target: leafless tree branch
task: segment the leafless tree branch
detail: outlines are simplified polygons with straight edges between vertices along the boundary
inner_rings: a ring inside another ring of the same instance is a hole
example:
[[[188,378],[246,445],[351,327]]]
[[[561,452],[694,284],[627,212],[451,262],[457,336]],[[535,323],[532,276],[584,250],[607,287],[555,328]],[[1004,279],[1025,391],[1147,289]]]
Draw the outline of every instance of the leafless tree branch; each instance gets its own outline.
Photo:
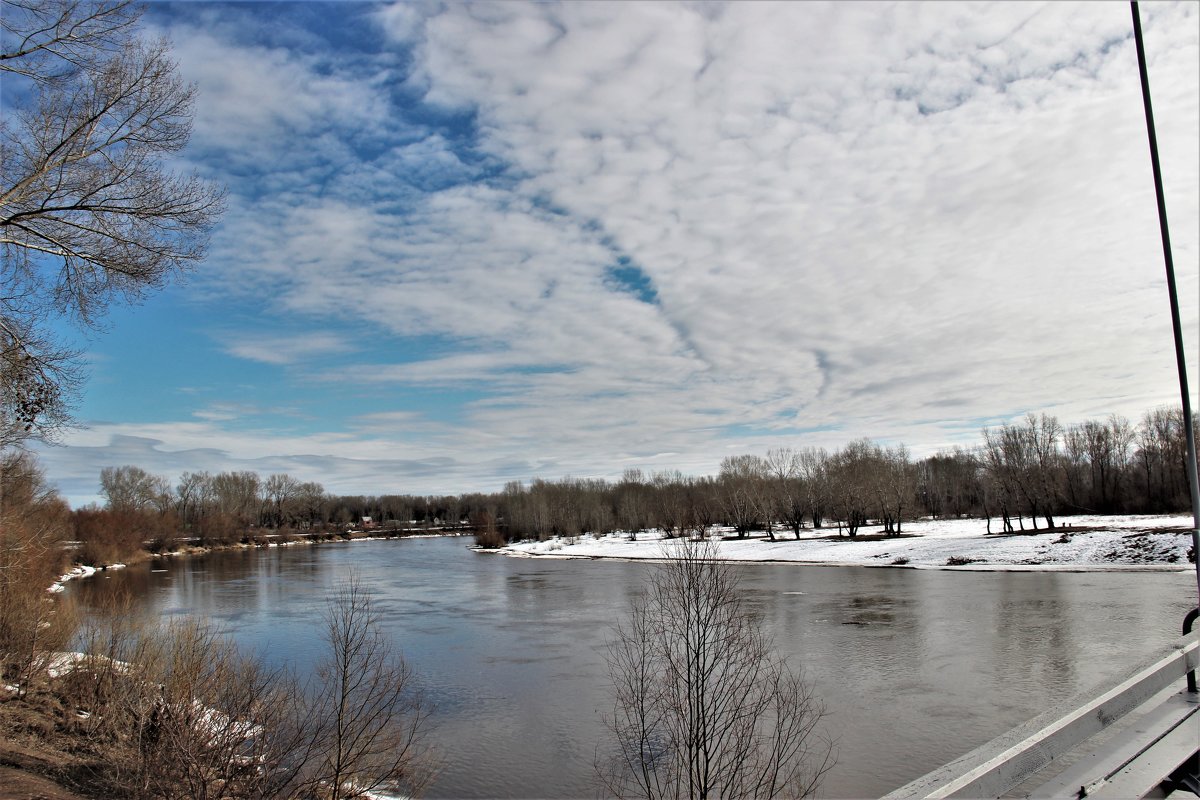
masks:
[[[14,84],[0,117],[0,319],[6,362],[28,359],[56,369],[6,369],[1,375],[0,425],[10,436],[43,437],[65,423],[70,354],[57,347],[48,332],[47,318],[60,314],[84,326],[96,327],[111,303],[135,301],[197,263],[205,254],[208,235],[222,208],[223,193],[196,177],[172,174],[162,160],[185,146],[191,134],[194,88],[181,80],[166,40],[143,42],[135,29],[141,11],[126,2],[83,3],[70,0],[4,0],[0,68]],[[30,404],[19,397],[43,394],[42,402]]]
[[[615,753],[597,756],[597,770],[604,790],[617,797],[672,798],[755,798],[798,797],[813,794],[832,762],[832,745],[816,728],[824,711],[805,682],[773,654],[770,638],[763,633],[758,619],[744,606],[734,571],[718,558],[712,542],[675,541],[667,546],[664,561],[649,581],[645,598],[634,606],[628,619],[619,625],[608,649],[609,670],[615,693],[613,716],[607,721],[615,740]]]

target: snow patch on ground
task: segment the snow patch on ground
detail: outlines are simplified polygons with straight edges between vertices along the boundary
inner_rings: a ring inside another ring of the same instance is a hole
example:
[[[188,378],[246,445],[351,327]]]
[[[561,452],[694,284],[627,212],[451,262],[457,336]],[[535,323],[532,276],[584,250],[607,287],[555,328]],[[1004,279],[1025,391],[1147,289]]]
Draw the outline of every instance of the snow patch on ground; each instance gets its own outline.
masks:
[[[77,578],[89,577],[97,571],[95,567],[79,565],[68,572],[60,576],[58,580],[49,587],[47,591],[58,593],[65,591],[65,583],[70,580]]]
[[[712,533],[722,538],[719,558],[736,561],[788,562],[823,565],[892,566],[970,570],[1161,570],[1180,571],[1193,569],[1187,555],[1191,545],[1192,517],[1180,515],[1130,515],[1112,516],[1080,515],[1056,519],[1057,527],[1050,532],[1029,530],[1008,534],[986,534],[986,522],[978,519],[926,520],[904,523],[902,537],[883,538],[877,526],[863,527],[856,538],[837,535],[837,529],[803,529],[798,540],[790,531],[777,531],[773,543],[761,532],[740,540],[724,529]],[[514,543],[491,552],[517,557],[655,559],[663,556],[663,539],[658,532],[639,532],[634,542],[625,531],[597,538],[590,535]],[[1001,523],[994,519],[992,529],[999,530]]]
[[[49,652],[39,655],[41,661],[40,666],[50,678],[58,678],[82,668],[91,669],[95,667],[112,668],[123,673],[130,671],[130,665],[125,662],[114,660],[102,655],[93,655],[81,652]]]
[[[60,593],[65,591],[65,583],[72,579],[89,577],[102,570],[113,570],[125,568],[127,566],[122,563],[117,563],[97,568],[92,566],[78,565],[65,574],[61,575],[57,581],[47,588],[47,591],[54,593]]]

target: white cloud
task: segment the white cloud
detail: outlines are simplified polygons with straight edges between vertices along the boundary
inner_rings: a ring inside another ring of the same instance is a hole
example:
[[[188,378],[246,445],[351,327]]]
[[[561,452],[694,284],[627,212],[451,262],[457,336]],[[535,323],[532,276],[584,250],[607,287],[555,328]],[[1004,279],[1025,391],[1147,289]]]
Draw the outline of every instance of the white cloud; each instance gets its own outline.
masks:
[[[265,335],[255,332],[241,332],[222,335],[227,352],[236,357],[273,365],[283,365],[299,363],[308,358],[349,352],[354,348],[340,335],[328,332],[317,332],[280,335]]]
[[[478,108],[488,148],[530,175],[518,191],[546,196],[575,220],[596,220],[615,247],[647,270],[662,303],[658,315],[722,385],[747,392],[728,411],[756,396],[788,396],[802,416],[848,420],[920,417],[945,394],[970,398],[968,412],[1061,405],[1081,411],[1112,363],[1152,365],[1167,335],[1156,280],[1156,230],[1126,8],[1087,6],[902,5],[894,7],[738,3],[709,18],[681,5],[508,6],[489,19],[454,6],[426,24],[423,63],[433,100]],[[1196,252],[1195,30],[1156,65],[1175,119],[1170,150],[1188,193],[1175,192],[1179,262]],[[1127,379],[1117,392],[1123,410],[1152,401],[1143,376]],[[1156,398],[1171,387],[1155,371]],[[1157,28],[1195,28],[1163,18]],[[1170,14],[1194,18],[1194,9],[1178,6]]]
[[[158,441],[148,452],[218,448],[233,460],[316,451],[338,475],[363,475],[345,464],[387,463],[406,448],[464,488],[528,475],[497,472],[528,467],[554,474],[608,474],[638,462],[710,471],[728,450],[797,443],[834,446],[861,435],[907,441],[917,451],[974,439],[980,422],[1042,409],[1072,420],[1115,412],[1131,415],[1172,400],[1175,389],[1154,201],[1127,6],[1105,4],[624,3],[391,5],[375,15],[395,52],[358,54],[344,63],[333,52],[235,44],[221,27],[173,30],[181,62],[202,87],[196,142],[206,170],[226,175],[234,193],[207,275],[197,278],[196,294],[214,300],[268,298],[274,315],[308,320],[313,330],[293,337],[268,317],[224,343],[233,356],[303,368],[310,356],[345,355],[334,377],[411,387],[472,385],[486,396],[462,408],[461,430],[438,428],[398,407],[393,415],[357,415],[355,434],[293,440],[269,433],[225,444],[217,428],[104,428],[108,434]],[[1200,203],[1197,7],[1186,3],[1143,6],[1189,352],[1196,354]],[[358,356],[345,324],[352,319],[379,332],[370,356]],[[653,303],[612,277],[618,263],[640,270]],[[425,355],[411,353],[413,336],[445,343]],[[421,87],[425,99],[396,99]]]
[[[283,407],[271,407],[265,408],[245,403],[215,402],[194,412],[191,416],[209,423],[223,423],[252,418],[275,417],[297,417],[301,416],[295,408]]]
[[[284,48],[231,43],[226,26],[217,23],[212,30],[188,26],[172,31],[173,51],[183,72],[199,89],[193,147],[203,153],[216,153],[228,161],[222,167],[236,171],[263,170],[272,166],[289,171],[311,167],[331,147],[350,153],[345,144],[327,136],[330,131],[354,128],[359,136],[381,136],[396,129],[386,95],[370,82],[363,80],[348,63],[340,66],[326,57]],[[377,75],[380,80],[387,76],[386,69]]]

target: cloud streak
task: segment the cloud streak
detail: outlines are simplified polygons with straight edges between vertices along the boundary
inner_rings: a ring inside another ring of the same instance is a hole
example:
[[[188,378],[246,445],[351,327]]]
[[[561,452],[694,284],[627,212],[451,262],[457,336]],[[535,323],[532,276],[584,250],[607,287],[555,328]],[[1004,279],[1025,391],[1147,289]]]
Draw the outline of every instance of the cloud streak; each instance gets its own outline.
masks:
[[[980,422],[1043,409],[1070,421],[1115,412],[1133,415],[1171,400],[1173,379],[1156,222],[1127,8],[1101,4],[615,4],[389,5],[355,18],[358,47],[349,51],[318,24],[271,32],[256,7],[166,16],[184,70],[202,89],[193,157],[199,169],[230,183],[231,208],[194,296],[208,308],[269,306],[271,314],[213,321],[226,354],[285,369],[287,391],[319,394],[332,385],[395,393],[392,407],[344,408],[296,441],[263,432],[253,446],[284,459],[336,442],[334,458],[378,464],[378,474],[325,465],[378,491],[388,482],[388,452],[413,450],[430,471],[411,487],[491,488],[530,474],[615,474],[630,464],[708,471],[728,452],[784,444],[836,445],[862,435],[907,442],[917,452],[974,440]],[[1166,3],[1144,9],[1182,297],[1190,353],[1197,353],[1198,173],[1197,8]],[[453,404],[454,427],[439,427],[411,398],[433,389],[464,391]],[[159,449],[196,448],[185,422],[144,434]],[[109,436],[138,436],[133,419],[106,421]],[[223,451],[233,461],[254,457],[231,442]]]

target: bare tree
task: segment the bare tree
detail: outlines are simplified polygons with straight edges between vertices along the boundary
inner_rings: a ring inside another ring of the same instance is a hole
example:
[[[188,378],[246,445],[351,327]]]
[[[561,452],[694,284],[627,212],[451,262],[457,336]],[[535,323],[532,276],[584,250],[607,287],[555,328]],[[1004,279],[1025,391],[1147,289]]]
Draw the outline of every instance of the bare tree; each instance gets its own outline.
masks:
[[[986,468],[996,486],[1006,531],[1012,530],[1009,507],[1016,509],[1019,525],[1021,510],[1017,503],[1022,500],[1036,530],[1038,515],[1044,516],[1047,528],[1054,528],[1054,515],[1062,500],[1066,473],[1059,445],[1063,430],[1054,416],[1028,414],[1021,424],[1007,424],[996,430],[985,428],[983,432],[985,441],[984,452]]]
[[[621,482],[616,486],[617,518],[618,524],[627,532],[631,540],[635,540],[638,532],[649,528],[649,493],[641,470],[630,468],[624,471]]]
[[[870,496],[875,474],[877,444],[867,439],[860,439],[852,442],[829,459],[826,471],[828,478],[830,506],[850,537],[855,537],[862,526],[866,524],[870,508]]]
[[[752,798],[797,797],[813,794],[832,762],[832,744],[816,730],[824,710],[801,678],[773,654],[771,639],[763,632],[758,618],[744,604],[734,570],[718,559],[715,543],[675,542],[667,547],[664,561],[651,576],[643,603],[635,604],[627,621],[619,625],[608,649],[608,665],[616,696],[609,726],[615,738],[615,752],[610,759],[597,755],[597,772],[605,790],[616,797],[675,798]]]
[[[617,528],[617,516],[615,507],[614,490],[607,482],[601,479],[590,479],[583,482],[585,530],[598,537],[610,534]]]
[[[297,514],[301,517],[303,524],[310,526],[321,521],[328,498],[323,486],[316,482],[304,482],[297,485],[295,501]]]
[[[1120,415],[1112,414],[1108,418],[1103,435],[1097,437],[1090,445],[1090,457],[1094,471],[1094,482],[1100,486],[1101,507],[1115,511],[1119,509],[1122,503],[1124,490],[1124,477],[1130,463],[1130,456],[1135,434],[1128,420]]]
[[[529,516],[532,531],[541,540],[545,540],[551,536],[553,529],[553,514],[550,502],[551,487],[549,483],[539,478],[534,478],[530,483],[528,491],[528,503],[525,511]],[[428,514],[425,518],[428,522]]]
[[[286,474],[278,473],[270,475],[261,487],[263,507],[262,521],[273,528],[277,528],[287,523],[293,515],[292,510],[293,501],[299,496],[300,482]]]
[[[770,459],[752,455],[740,457],[743,461],[744,477],[744,486],[755,514],[760,521],[770,541],[775,541],[774,532],[774,525],[777,520],[782,520],[784,516],[784,499],[781,486]]]
[[[726,523],[733,527],[739,538],[745,537],[759,522],[762,517],[762,508],[755,502],[758,497],[756,490],[758,482],[765,477],[765,465],[760,457],[752,455],[723,457],[717,482],[721,507]],[[770,522],[768,518],[767,525],[769,534]]]
[[[316,669],[316,685],[307,692],[308,706],[298,718],[301,729],[309,734],[301,746],[293,748],[296,778],[288,796],[318,795],[335,800],[358,797],[385,787],[416,795],[434,775],[433,764],[423,738],[431,710],[416,686],[413,671],[398,653],[381,627],[381,615],[367,589],[353,573],[330,601],[324,614],[327,657]]]
[[[958,518],[977,510],[981,511],[982,488],[980,478],[980,460],[976,453],[956,447],[950,451],[942,451],[921,461],[918,466],[917,491],[926,512],[935,517],[948,516]]]
[[[802,478],[802,455],[789,447],[769,449],[765,459],[776,496],[776,509],[782,522],[787,525],[797,539],[799,539],[805,516],[809,512],[810,494],[808,483]]]
[[[0,311],[0,442],[47,435],[66,420],[65,393],[73,384],[75,359],[55,342],[51,322],[57,315],[94,328],[111,301],[133,301],[204,257],[208,234],[221,207],[221,193],[195,177],[172,174],[163,161],[184,147],[191,133],[194,88],[181,81],[165,40],[145,43],[136,31],[140,10],[127,2],[84,2],[80,0],[5,0],[0,31],[0,70],[5,76],[5,100],[0,117]]]
[[[211,491],[217,510],[241,526],[246,526],[256,519],[260,482],[259,476],[251,471],[223,472],[211,478]]]
[[[162,476],[153,476],[151,483],[152,492],[151,505],[161,518],[174,512],[176,504],[174,490],[169,479]]]
[[[166,800],[215,800],[273,795],[272,778],[281,753],[278,740],[265,731],[286,726],[290,698],[288,682],[281,673],[266,670],[256,659],[244,656],[210,624],[193,620],[170,622],[156,637],[157,646],[143,651],[151,680],[132,695],[151,705],[131,717],[139,729],[136,742],[138,785],[136,796]]]
[[[45,439],[65,424],[68,418],[67,399],[76,389],[80,380],[74,352],[61,348],[29,319],[22,319],[4,310],[14,302],[8,298],[14,293],[5,274],[0,276],[0,449],[8,448],[36,435]]]
[[[101,493],[106,499],[110,509],[117,511],[141,511],[155,507],[165,484],[163,479],[155,477],[138,466],[127,465],[119,467],[103,467],[100,474]]]
[[[1162,511],[1188,508],[1186,432],[1181,408],[1164,408],[1151,410],[1144,414],[1137,433],[1137,461],[1142,474],[1143,504],[1151,511]],[[1200,418],[1192,420],[1196,430],[1200,433]]]
[[[185,526],[191,524],[202,514],[211,494],[211,487],[212,477],[206,472],[183,472],[175,489],[177,500],[177,506],[180,518]]]
[[[1053,516],[1061,502],[1063,477],[1059,440],[1062,434],[1062,428],[1056,417],[1043,414],[1039,416],[1030,414],[1026,417],[1024,431],[1033,460],[1033,467],[1031,479],[1032,492],[1037,495],[1048,529],[1054,528]]]
[[[51,3],[40,0],[10,0],[4,3],[5,13],[0,20],[3,48],[0,54],[0,70],[23,76],[42,85],[69,78],[79,70],[96,67],[108,55],[113,54],[138,18],[138,12],[129,0],[122,0],[85,4],[60,0]]]
[[[830,502],[830,479],[829,475],[830,455],[822,448],[804,448],[798,453],[800,475],[806,486],[809,510],[814,529],[821,529],[825,512]]]
[[[694,527],[693,512],[687,493],[687,483],[683,475],[677,470],[666,470],[654,473],[651,484],[653,491],[652,517],[655,525],[668,537],[683,536]]]
[[[900,535],[906,509],[910,509],[916,503],[917,491],[917,472],[910,460],[907,448],[903,444],[893,448],[888,448],[880,451],[881,464],[876,478],[878,486],[880,507],[884,518],[885,532],[889,535]]]

